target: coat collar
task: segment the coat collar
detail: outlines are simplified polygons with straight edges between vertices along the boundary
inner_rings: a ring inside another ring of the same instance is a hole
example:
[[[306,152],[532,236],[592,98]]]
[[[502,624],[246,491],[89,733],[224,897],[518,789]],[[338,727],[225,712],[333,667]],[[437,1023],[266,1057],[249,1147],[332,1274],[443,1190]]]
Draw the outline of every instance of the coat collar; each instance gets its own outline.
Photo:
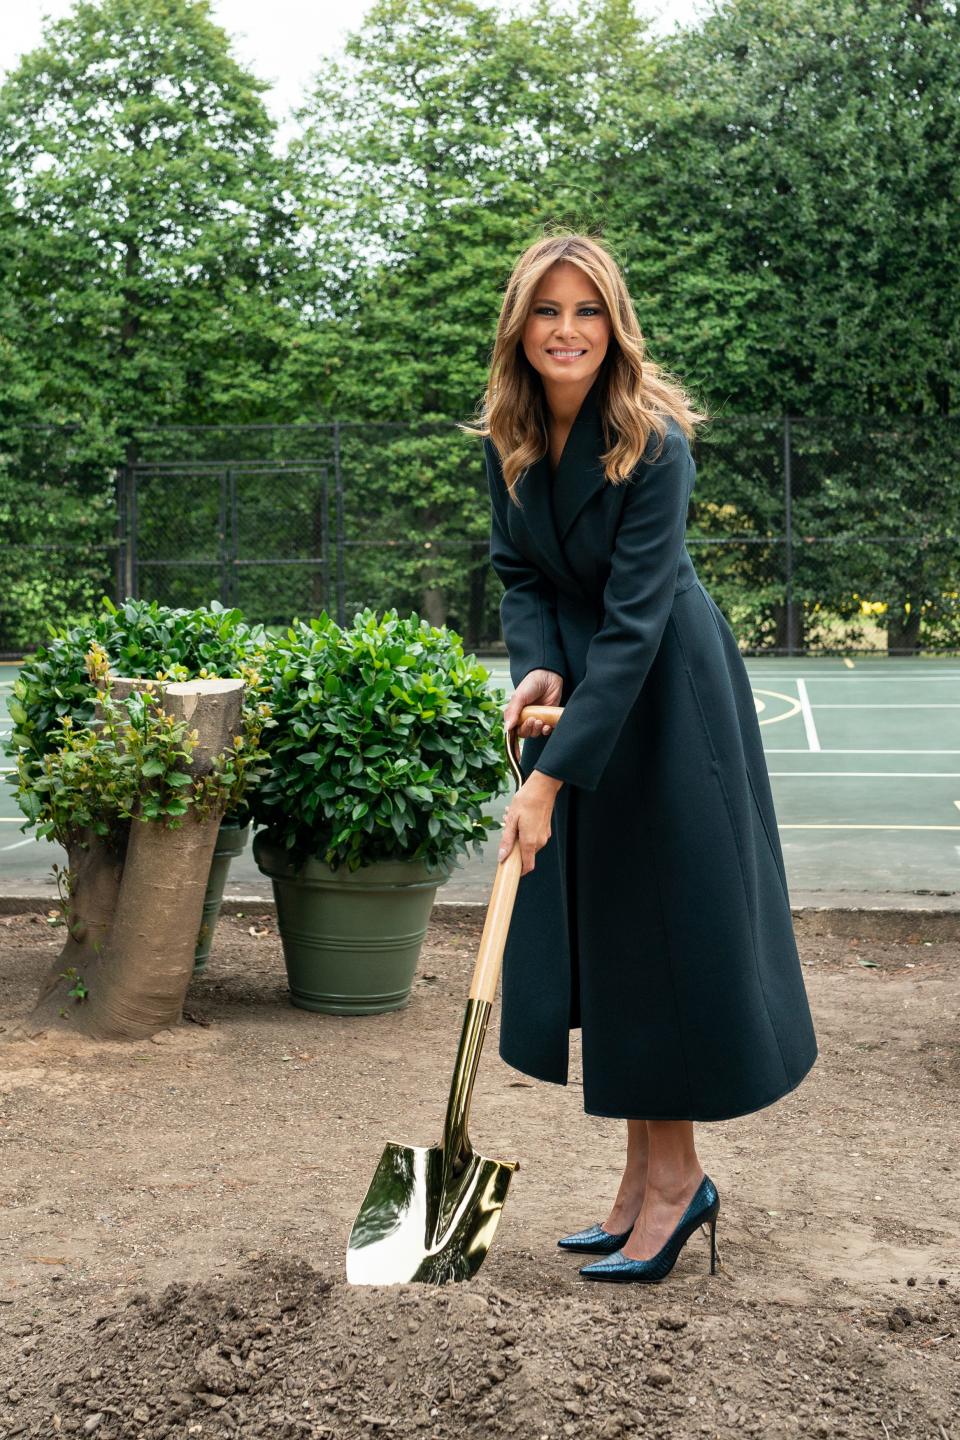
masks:
[[[607,483],[600,457],[605,448],[600,397],[603,378],[598,374],[581,404],[565,443],[556,473],[551,475],[548,450],[529,466],[520,484],[519,494],[527,526],[539,550],[556,571],[569,583],[578,584],[564,553],[563,543],[583,508]]]

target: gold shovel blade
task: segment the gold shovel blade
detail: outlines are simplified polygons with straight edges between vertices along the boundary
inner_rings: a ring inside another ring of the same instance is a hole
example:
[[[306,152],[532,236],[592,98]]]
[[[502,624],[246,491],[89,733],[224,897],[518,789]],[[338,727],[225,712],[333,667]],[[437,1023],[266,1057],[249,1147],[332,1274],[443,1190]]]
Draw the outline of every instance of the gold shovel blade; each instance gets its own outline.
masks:
[[[347,1280],[354,1284],[393,1284],[417,1281],[438,1284],[469,1279],[480,1266],[492,1242],[516,1162],[497,1162],[468,1151],[452,1166],[442,1145],[426,1148],[387,1143],[350,1234],[347,1252]]]

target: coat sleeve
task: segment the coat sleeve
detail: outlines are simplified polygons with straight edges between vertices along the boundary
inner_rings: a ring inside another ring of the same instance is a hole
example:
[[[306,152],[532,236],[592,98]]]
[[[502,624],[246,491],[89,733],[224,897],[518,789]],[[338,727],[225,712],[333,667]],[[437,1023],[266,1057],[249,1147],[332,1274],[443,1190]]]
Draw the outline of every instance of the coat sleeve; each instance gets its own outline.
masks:
[[[557,617],[555,592],[550,582],[537,567],[518,552],[509,535],[504,507],[511,502],[499,474],[491,443],[485,438],[484,448],[491,503],[490,560],[493,568],[505,587],[500,604],[501,626],[509,657],[511,679],[515,687],[531,669],[544,668],[565,676],[567,668]]]
[[[661,642],[672,609],[695,467],[685,434],[672,422],[657,462],[642,460],[629,481],[603,597],[603,620],[588,647],[584,674],[565,704],[562,718],[547,740],[534,768],[588,790],[596,789],[631,708],[635,704]]]

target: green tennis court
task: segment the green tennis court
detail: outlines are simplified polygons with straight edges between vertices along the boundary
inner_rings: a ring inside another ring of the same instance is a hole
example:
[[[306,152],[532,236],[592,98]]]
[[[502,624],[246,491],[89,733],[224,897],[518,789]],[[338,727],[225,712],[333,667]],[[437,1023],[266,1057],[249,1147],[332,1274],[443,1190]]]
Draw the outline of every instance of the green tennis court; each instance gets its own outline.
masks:
[[[792,899],[796,900],[810,892],[955,893],[960,875],[960,658],[937,657],[900,660],[868,655],[854,660],[841,657],[749,659],[748,666],[766,750]],[[56,894],[50,868],[64,859],[59,848],[24,835],[10,789],[4,785],[0,794],[0,881],[4,894]],[[442,892],[446,900],[485,900],[496,861],[496,842],[492,838],[483,855],[466,860]],[[248,852],[232,866],[231,890],[263,894],[266,884]],[[0,664],[0,733],[9,734],[8,699],[17,667]],[[486,660],[494,684],[511,690],[505,661]],[[506,795],[495,806],[498,817],[507,803]]]

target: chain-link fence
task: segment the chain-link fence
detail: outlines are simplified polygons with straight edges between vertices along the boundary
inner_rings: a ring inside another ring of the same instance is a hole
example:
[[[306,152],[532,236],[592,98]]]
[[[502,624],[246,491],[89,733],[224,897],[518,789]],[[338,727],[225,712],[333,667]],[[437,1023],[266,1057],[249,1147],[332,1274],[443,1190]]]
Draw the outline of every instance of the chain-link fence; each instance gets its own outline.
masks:
[[[450,423],[407,425],[332,422],[318,425],[167,428],[145,433],[121,464],[111,456],[90,458],[88,440],[80,430],[34,430],[0,449],[0,653],[20,653],[44,638],[48,626],[92,611],[102,594],[147,596],[174,605],[196,605],[216,598],[265,623],[281,624],[325,610],[344,624],[363,606],[411,611],[460,631],[471,651],[498,646],[500,585],[488,562],[489,504],[480,445]],[[737,416],[715,419],[696,436],[697,475],[686,540],[699,573],[749,653],[792,654],[847,650],[942,651],[960,649],[960,427],[956,417],[785,418]]]

